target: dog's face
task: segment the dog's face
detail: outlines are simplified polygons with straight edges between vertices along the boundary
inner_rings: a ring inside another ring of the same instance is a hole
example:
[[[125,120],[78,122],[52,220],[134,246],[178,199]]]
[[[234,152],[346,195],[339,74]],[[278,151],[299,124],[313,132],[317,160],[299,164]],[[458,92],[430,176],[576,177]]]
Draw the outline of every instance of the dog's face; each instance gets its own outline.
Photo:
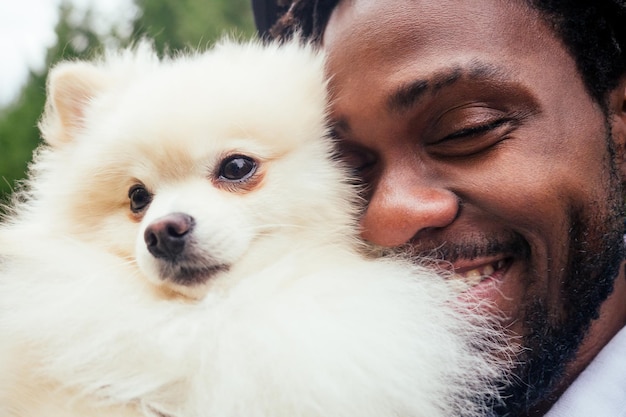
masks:
[[[322,57],[295,44],[268,47],[227,43],[208,53],[159,62],[145,45],[99,63],[71,63],[58,66],[50,76],[48,109],[41,123],[42,132],[51,149],[42,153],[34,168],[42,172],[33,181],[42,202],[40,210],[62,232],[96,244],[137,264],[150,281],[192,297],[201,297],[214,278],[239,266],[247,256],[270,257],[278,255],[254,251],[256,243],[284,236],[306,239],[307,233],[333,233],[351,225],[350,196],[342,171],[330,160],[331,146],[325,135],[326,100]]]

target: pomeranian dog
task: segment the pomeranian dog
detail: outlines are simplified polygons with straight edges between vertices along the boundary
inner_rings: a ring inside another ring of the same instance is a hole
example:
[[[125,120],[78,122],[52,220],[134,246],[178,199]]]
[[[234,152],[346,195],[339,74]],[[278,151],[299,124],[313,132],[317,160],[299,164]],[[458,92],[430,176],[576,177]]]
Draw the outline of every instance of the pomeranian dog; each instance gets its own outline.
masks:
[[[327,96],[323,54],[297,40],[279,45],[225,40],[210,50],[159,59],[148,41],[90,62],[62,62],[50,72],[47,107],[40,123],[44,144],[36,151],[26,186],[16,193],[0,228],[0,415],[4,417],[437,417],[486,416],[506,375],[509,353],[494,322],[464,300],[458,285],[427,269],[402,260],[373,256],[358,238],[359,191],[336,157],[327,126]]]

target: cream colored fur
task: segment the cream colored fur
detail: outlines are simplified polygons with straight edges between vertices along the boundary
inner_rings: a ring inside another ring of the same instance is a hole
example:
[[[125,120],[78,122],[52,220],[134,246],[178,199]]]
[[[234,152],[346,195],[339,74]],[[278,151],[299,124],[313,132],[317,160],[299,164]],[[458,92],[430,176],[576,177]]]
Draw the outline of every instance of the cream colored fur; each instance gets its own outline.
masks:
[[[346,173],[332,158],[333,149],[326,130],[326,99],[322,55],[294,41],[281,46],[226,41],[211,50],[159,61],[147,43],[93,62],[65,62],[51,72],[47,107],[40,126],[46,143],[37,151],[27,189],[16,198],[14,211],[0,227],[0,417],[31,417],[168,416],[175,417],[473,417],[487,414],[483,399],[498,396],[496,383],[506,372],[506,353],[490,321],[460,302],[457,290],[437,274],[398,260],[368,258],[357,236],[358,199]],[[173,213],[185,213],[194,219],[192,252],[202,262],[228,264],[227,268],[193,284],[174,282],[146,246],[144,231],[153,221]],[[219,164],[230,155],[248,155],[258,162],[257,172],[247,181],[230,183],[219,180]],[[142,183],[154,198],[144,213],[130,211],[129,188]]]

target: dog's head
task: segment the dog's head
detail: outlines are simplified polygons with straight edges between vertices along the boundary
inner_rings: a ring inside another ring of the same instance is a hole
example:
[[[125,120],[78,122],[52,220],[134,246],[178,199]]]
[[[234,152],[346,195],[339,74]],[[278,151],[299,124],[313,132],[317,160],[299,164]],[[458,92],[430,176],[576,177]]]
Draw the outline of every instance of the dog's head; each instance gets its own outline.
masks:
[[[136,262],[150,281],[193,297],[200,297],[215,277],[235,268],[245,269],[246,258],[255,257],[257,265],[278,255],[286,247],[305,243],[312,237],[330,239],[334,236],[352,236],[353,198],[344,173],[331,158],[332,148],[326,129],[326,89],[322,55],[296,41],[277,46],[225,41],[210,51],[160,60],[146,43],[96,62],[72,62],[59,65],[50,74],[47,108],[40,125],[47,146],[40,151],[35,163],[32,186],[35,197],[32,212],[57,234],[64,234],[100,245],[126,259]]]

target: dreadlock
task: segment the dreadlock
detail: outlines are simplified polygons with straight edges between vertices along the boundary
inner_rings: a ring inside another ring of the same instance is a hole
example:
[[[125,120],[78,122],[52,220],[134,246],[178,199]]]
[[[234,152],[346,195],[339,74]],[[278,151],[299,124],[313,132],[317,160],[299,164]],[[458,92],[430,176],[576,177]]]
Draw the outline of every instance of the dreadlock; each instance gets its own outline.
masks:
[[[296,31],[303,37],[311,40],[315,42],[320,42],[323,31],[327,23],[331,13],[340,0],[278,0],[278,5],[283,8],[284,14],[270,30],[270,35],[275,38],[282,39],[291,37]]]
[[[539,11],[547,23],[563,42],[575,60],[579,71],[590,95],[605,109],[607,93],[617,86],[619,79],[626,71],[626,0],[524,0],[533,8]],[[297,31],[301,36],[319,43],[331,13],[340,0],[278,0],[283,13],[270,32],[271,37],[282,39],[288,38]]]

